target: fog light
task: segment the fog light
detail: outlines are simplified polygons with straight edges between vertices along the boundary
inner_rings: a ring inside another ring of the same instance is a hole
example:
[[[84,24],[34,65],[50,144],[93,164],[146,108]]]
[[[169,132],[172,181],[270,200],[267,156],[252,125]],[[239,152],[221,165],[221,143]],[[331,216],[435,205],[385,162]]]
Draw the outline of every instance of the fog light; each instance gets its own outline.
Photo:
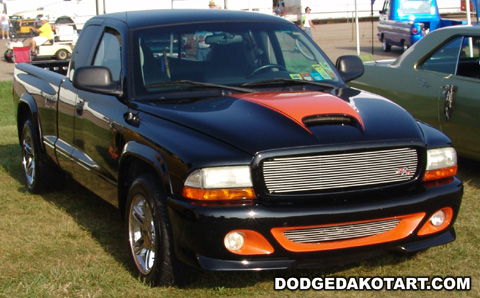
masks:
[[[235,232],[230,232],[225,236],[224,240],[224,244],[226,248],[230,251],[237,251],[243,248],[245,241],[243,233]]]
[[[444,211],[443,210],[439,210],[430,218],[430,222],[433,226],[437,227],[442,225],[444,223],[446,216]]]
[[[260,233],[252,230],[241,229],[239,230],[233,230],[226,234],[224,238],[224,244],[227,249],[231,252],[238,255],[268,255],[273,253],[274,251],[273,247],[270,244]]]
[[[454,214],[452,207],[445,207],[435,212],[423,226],[419,231],[417,235],[422,236],[427,235],[439,232],[449,227],[453,220]]]

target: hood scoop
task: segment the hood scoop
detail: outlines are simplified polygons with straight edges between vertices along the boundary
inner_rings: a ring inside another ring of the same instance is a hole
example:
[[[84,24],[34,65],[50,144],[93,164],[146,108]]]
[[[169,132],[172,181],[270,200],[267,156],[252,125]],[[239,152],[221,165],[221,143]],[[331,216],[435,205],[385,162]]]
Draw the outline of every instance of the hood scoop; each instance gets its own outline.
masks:
[[[305,117],[303,120],[304,125],[307,127],[319,126],[328,125],[345,125],[356,126],[359,124],[357,120],[353,117],[345,114],[343,115],[330,115],[326,114],[328,115],[317,115]]]
[[[363,128],[363,122],[357,110],[348,102],[331,94],[319,92],[268,92],[262,93],[242,94],[237,96],[243,100],[246,100],[265,107],[287,117],[311,133],[308,127],[323,125],[343,124],[357,127],[359,126]]]

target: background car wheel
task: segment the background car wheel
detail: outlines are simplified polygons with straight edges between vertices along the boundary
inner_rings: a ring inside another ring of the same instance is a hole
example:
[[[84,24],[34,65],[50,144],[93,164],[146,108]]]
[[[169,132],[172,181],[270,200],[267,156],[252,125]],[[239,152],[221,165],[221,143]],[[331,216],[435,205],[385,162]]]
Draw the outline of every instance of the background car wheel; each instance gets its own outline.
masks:
[[[391,49],[391,45],[389,44],[388,43],[385,39],[384,37],[382,45],[382,50],[385,52],[389,52]]]
[[[61,49],[56,52],[55,56],[57,60],[64,60],[68,58],[69,54],[67,50]]]
[[[61,185],[63,184],[61,180],[64,177],[55,169],[53,165],[49,163],[40,148],[40,140],[36,129],[31,119],[27,119],[24,124],[21,134],[22,164],[26,180],[27,188],[29,192],[36,193],[47,190],[51,190],[56,185]]]
[[[6,50],[4,54],[4,57],[5,61],[12,63],[13,62],[12,58],[13,54],[13,51],[11,50]]]
[[[408,48],[408,46],[406,42],[407,41],[402,41],[402,49],[404,53]]]
[[[192,273],[190,269],[185,265],[176,259],[173,249],[173,244],[170,226],[166,209],[164,203],[165,198],[161,190],[158,185],[158,180],[152,175],[142,175],[133,182],[128,193],[126,205],[126,232],[133,272],[145,282],[153,286],[165,286],[177,284],[188,280]]]

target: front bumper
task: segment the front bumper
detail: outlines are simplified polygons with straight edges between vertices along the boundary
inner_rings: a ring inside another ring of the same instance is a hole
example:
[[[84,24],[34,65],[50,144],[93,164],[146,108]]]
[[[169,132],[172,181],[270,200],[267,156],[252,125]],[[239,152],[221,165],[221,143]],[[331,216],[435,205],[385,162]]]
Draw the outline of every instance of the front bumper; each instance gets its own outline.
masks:
[[[193,266],[208,270],[223,271],[265,270],[307,267],[315,267],[339,263],[350,262],[393,250],[412,252],[447,243],[455,239],[453,224],[458,213],[463,192],[462,182],[455,178],[451,183],[425,188],[412,194],[407,194],[375,200],[331,204],[289,204],[269,205],[263,204],[228,206],[195,205],[188,202],[169,198],[167,203],[176,255],[180,260]],[[416,218],[414,225],[405,228],[400,237],[398,233],[387,232],[377,235],[334,241],[318,244],[320,248],[316,251],[314,243],[289,245],[288,241],[275,234],[275,230],[284,230],[293,227],[346,226],[344,224],[371,222],[386,219],[398,218],[401,226],[403,218]],[[238,254],[228,251],[223,243],[225,235],[234,230],[244,230],[253,231],[263,236],[273,249],[269,253],[249,254]],[[448,224],[440,231],[419,236],[419,232],[433,214],[443,208],[448,208],[454,212]],[[388,233],[397,235],[391,238]]]

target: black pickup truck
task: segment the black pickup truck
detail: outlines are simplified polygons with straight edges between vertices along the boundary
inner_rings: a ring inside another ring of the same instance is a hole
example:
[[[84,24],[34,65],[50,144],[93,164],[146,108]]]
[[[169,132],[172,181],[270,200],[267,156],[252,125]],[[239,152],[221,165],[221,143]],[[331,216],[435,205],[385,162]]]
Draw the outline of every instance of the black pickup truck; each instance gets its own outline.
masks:
[[[13,98],[16,107],[23,166],[28,188],[32,192],[51,190],[66,174],[105,200],[118,207],[125,220],[125,234],[134,273],[152,285],[169,285],[183,280],[192,268],[236,271],[321,266],[326,263],[351,261],[389,251],[414,252],[455,240],[453,225],[458,213],[463,192],[462,182],[456,177],[457,166],[456,153],[445,135],[424,123],[417,121],[401,107],[382,97],[350,88],[345,83],[363,74],[363,65],[357,56],[342,56],[333,65],[315,43],[292,23],[281,18],[255,13],[215,10],[166,10],[116,13],[92,17],[83,29],[70,62],[38,62],[17,64],[14,71]]]

